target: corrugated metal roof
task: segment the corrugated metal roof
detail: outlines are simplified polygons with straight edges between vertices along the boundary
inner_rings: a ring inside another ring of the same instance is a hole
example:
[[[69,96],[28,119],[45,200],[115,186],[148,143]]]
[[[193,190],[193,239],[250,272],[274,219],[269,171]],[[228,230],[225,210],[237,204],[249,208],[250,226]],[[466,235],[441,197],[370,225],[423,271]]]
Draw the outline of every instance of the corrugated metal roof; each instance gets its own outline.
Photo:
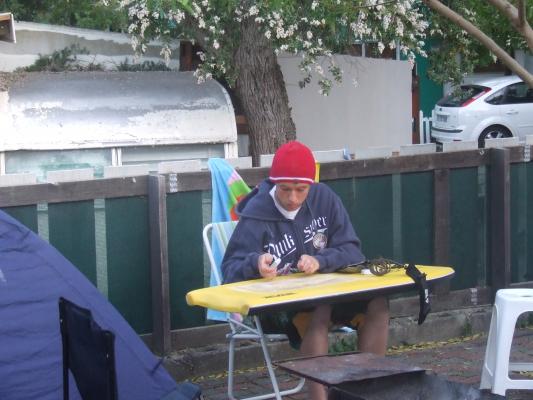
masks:
[[[70,72],[66,73],[28,73],[11,85],[8,94],[7,110],[0,122],[0,151],[17,150],[71,149],[125,146],[236,142],[237,136],[234,112],[229,95],[219,83],[213,80],[199,85],[191,72]]]

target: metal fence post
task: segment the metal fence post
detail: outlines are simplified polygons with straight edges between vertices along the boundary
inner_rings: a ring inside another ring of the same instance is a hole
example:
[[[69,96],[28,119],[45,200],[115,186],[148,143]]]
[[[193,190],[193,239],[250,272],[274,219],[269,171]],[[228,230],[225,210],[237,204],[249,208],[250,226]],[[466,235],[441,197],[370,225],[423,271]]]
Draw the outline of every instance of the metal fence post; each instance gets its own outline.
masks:
[[[171,351],[170,318],[169,283],[168,252],[166,196],[166,184],[164,175],[150,174],[148,178],[148,192],[150,235],[150,261],[152,296],[152,312],[153,324],[152,347],[154,352],[161,355],[166,355]]]
[[[490,192],[490,231],[491,261],[490,261],[492,285],[492,295],[494,296],[497,290],[502,288],[509,287],[511,282],[511,267],[510,263],[511,257],[510,226],[510,150],[506,148],[492,148],[490,151],[490,167],[491,171]]]

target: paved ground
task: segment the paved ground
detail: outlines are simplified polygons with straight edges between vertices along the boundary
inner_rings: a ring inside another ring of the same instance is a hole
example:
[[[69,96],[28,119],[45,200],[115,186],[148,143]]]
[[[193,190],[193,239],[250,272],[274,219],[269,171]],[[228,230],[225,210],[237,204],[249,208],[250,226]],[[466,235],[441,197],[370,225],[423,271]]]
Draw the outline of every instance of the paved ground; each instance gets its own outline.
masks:
[[[484,356],[486,341],[486,335],[475,335],[475,336],[443,342],[424,343],[419,345],[402,348],[390,348],[388,355],[392,358],[416,366],[430,370],[450,380],[479,387],[481,368]],[[266,376],[264,368],[245,371],[240,371],[236,377],[236,397],[243,397],[266,392],[270,382]],[[516,331],[513,341],[511,357],[513,361],[533,361],[533,328]],[[202,387],[204,395],[207,400],[218,400],[227,399],[227,378],[224,373],[216,376],[202,377],[193,380]],[[516,400],[533,399],[533,391],[507,391],[507,399]],[[287,387],[295,383],[298,379],[278,370],[280,386]],[[300,400],[306,399],[305,389],[303,393],[285,397],[285,399]]]

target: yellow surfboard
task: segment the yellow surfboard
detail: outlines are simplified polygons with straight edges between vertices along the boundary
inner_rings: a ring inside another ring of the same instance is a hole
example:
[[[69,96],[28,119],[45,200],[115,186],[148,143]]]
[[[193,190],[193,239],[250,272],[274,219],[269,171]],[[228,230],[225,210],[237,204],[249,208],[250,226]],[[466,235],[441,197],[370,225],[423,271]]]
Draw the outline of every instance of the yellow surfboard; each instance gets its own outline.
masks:
[[[252,315],[261,312],[293,308],[310,307],[317,303],[332,303],[356,300],[405,291],[414,288],[414,281],[406,275],[404,269],[396,269],[382,276],[378,276],[358,273],[351,274],[341,273],[334,273],[305,275],[301,273],[277,277],[271,280],[259,279],[194,290],[185,295],[187,303],[192,306],[200,306],[226,312],[234,312],[246,315]],[[450,267],[427,266],[416,265],[418,269],[426,275],[427,282],[431,285],[441,280],[451,278],[455,271]]]

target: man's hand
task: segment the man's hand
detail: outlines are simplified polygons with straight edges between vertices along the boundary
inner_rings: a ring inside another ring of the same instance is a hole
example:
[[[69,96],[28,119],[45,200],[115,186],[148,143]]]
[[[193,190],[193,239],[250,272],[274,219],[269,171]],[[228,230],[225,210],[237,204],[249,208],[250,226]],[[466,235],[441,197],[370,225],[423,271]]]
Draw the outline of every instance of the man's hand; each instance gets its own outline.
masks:
[[[264,253],[259,256],[258,261],[258,270],[261,277],[268,279],[273,279],[277,274],[277,266],[271,266],[274,259],[273,255],[268,253]]]
[[[309,255],[303,254],[300,258],[297,265],[299,271],[303,272],[308,275],[317,272],[319,268],[319,264],[318,260],[314,257]]]

